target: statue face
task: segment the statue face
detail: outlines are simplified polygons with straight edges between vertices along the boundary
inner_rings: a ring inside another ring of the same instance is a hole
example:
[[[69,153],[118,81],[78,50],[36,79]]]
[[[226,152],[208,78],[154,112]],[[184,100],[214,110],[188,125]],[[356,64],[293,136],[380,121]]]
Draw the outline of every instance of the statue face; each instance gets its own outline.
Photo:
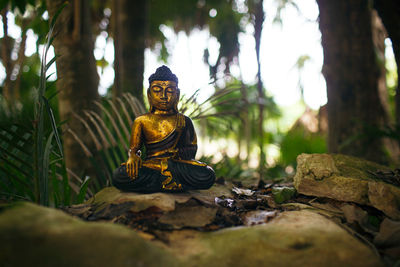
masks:
[[[174,81],[153,81],[150,86],[149,95],[149,101],[152,107],[159,110],[167,111],[173,109],[179,99],[179,89]]]

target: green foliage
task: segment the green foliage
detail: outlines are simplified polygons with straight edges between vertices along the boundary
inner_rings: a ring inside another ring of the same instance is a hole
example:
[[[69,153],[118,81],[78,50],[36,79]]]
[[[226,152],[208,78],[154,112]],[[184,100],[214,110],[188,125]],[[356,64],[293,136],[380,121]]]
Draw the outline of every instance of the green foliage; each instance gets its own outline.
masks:
[[[32,153],[33,143],[31,130],[15,125],[11,125],[0,129],[0,189],[1,187],[0,195],[6,198],[11,198],[33,200],[35,199],[34,192],[34,185],[31,176],[33,171],[32,160]]]
[[[26,6],[29,5],[34,6],[36,1],[37,0],[1,0],[0,3],[0,10],[1,10],[7,6],[9,4],[11,5],[11,9],[15,10],[14,9],[18,8],[19,12],[22,14],[24,14],[26,9]]]
[[[0,199],[8,201],[25,200],[39,202],[35,188],[35,180],[32,175],[34,171],[34,159],[33,155],[34,147],[33,129],[25,125],[15,124],[5,124],[0,127]],[[42,185],[42,190],[41,195],[47,194],[48,200],[48,204],[56,207],[69,205],[82,202],[82,196],[87,197],[87,188],[83,182],[72,173],[69,173],[63,162],[61,157],[54,150],[44,147],[47,152],[48,159],[46,163],[49,175],[48,180],[48,187],[46,188]],[[45,131],[44,136],[55,135],[50,131]],[[74,176],[74,180],[68,180],[68,174]],[[49,142],[45,145],[49,146]]]
[[[219,58],[225,58],[227,62],[225,62],[226,68],[233,59],[233,58],[237,56],[239,52],[239,48],[238,35],[242,30],[240,24],[243,14],[239,13],[233,9],[232,3],[228,1],[215,1],[214,3],[210,3],[208,7],[210,11],[210,9],[216,9],[217,14],[214,18],[210,17],[208,18],[208,22],[210,34],[216,37],[221,46],[219,53]],[[215,70],[219,63],[217,60],[217,65],[213,67]],[[207,2],[213,2],[212,0]]]
[[[259,116],[259,103],[257,89],[255,85],[248,86],[236,80],[229,84],[224,88],[217,88],[215,92],[211,98],[206,100],[206,102],[199,105],[194,103],[196,110],[200,114],[194,113],[188,113],[188,116],[199,122],[203,134],[213,139],[224,138],[230,138],[236,140],[242,140],[248,142],[248,149],[253,146],[257,145],[258,136],[258,131],[257,124]],[[276,120],[282,115],[273,98],[267,95],[264,100],[264,117],[268,120]],[[264,136],[264,143],[266,144],[273,138],[267,132]]]
[[[282,164],[296,166],[296,159],[299,154],[304,153],[325,153],[327,150],[325,137],[320,134],[307,132],[305,129],[299,128],[289,131],[283,138],[280,146],[281,148],[281,156],[280,160]]]
[[[83,182],[78,178],[74,181],[69,180],[68,175],[72,175],[65,166],[62,156],[62,144],[58,131],[58,127],[50,101],[56,94],[48,81],[47,70],[55,62],[55,58],[47,61],[46,57],[53,39],[52,35],[57,17],[63,8],[60,9],[50,24],[50,29],[47,36],[41,63],[38,89],[34,93],[23,97],[20,105],[9,105],[4,100],[0,115],[1,122],[0,133],[0,156],[1,160],[0,169],[0,197],[9,201],[20,199],[34,201],[46,206],[52,205],[56,206],[69,205],[77,201],[83,201],[87,190],[87,179]],[[71,189],[75,192],[76,196],[71,198]],[[37,60],[37,55],[31,58]]]
[[[233,180],[240,181],[240,179],[252,176],[252,171],[244,167],[242,162],[239,162],[237,158],[232,158],[224,155],[220,161],[214,163],[213,164],[214,160],[213,156],[201,157],[199,161],[206,162],[214,169],[217,178],[223,178],[229,180]]]
[[[80,145],[84,154],[90,159],[96,172],[96,177],[86,186],[91,190],[95,192],[106,186],[111,185],[112,172],[123,162],[127,161],[127,154],[130,135],[130,127],[133,122],[133,118],[145,113],[145,109],[139,101],[130,94],[126,92],[121,98],[117,98],[114,103],[109,98],[105,98],[100,102],[95,102],[100,111],[99,113],[89,110],[85,111],[82,115],[74,114],[82,123],[87,130],[88,134],[95,144],[95,149],[88,148],[83,140],[82,136],[79,136],[71,130],[69,131]]]
[[[165,61],[167,58],[168,51],[165,43],[166,39],[160,29],[160,25],[165,25],[173,28],[175,32],[183,31],[187,33],[196,28],[203,28],[208,26],[211,35],[216,37],[221,46],[217,63],[212,67],[206,58],[205,62],[210,65],[211,74],[215,77],[217,67],[225,60],[224,64],[227,68],[234,57],[238,56],[239,48],[238,35],[242,30],[240,22],[245,15],[237,11],[236,5],[235,1],[203,0],[205,1],[191,0],[180,1],[178,0],[152,0],[148,2],[150,11],[149,16],[149,27],[148,42],[152,48],[156,47],[156,44],[160,44],[160,58]],[[208,14],[212,9],[216,11],[216,16],[212,17]]]
[[[283,181],[288,180],[288,174],[285,170],[286,166],[280,163],[279,163],[275,165],[275,166],[267,168],[265,175],[265,180],[271,180],[275,182],[279,182]]]
[[[52,142],[54,137],[57,143],[59,151],[62,158],[62,147],[53,112],[48,99],[45,95],[47,75],[47,71],[51,65],[55,62],[55,57],[48,62],[47,61],[47,55],[53,39],[53,33],[56,21],[58,16],[66,5],[63,5],[57,12],[50,24],[50,28],[46,40],[46,45],[42,56],[41,63],[40,79],[36,104],[34,112],[35,122],[33,129],[34,142],[34,172],[36,200],[42,205],[47,206],[49,205],[49,194],[48,190],[49,180],[49,158],[52,151]],[[45,107],[50,120],[53,131],[47,136],[45,136],[44,125],[44,111]]]

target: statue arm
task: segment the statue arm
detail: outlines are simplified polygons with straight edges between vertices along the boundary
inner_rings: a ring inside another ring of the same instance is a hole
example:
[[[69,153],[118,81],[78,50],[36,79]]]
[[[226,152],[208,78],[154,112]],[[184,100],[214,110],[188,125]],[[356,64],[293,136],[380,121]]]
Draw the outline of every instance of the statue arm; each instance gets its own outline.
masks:
[[[194,159],[197,151],[197,138],[195,130],[192,122],[189,118],[185,116],[185,124],[184,133],[181,140],[179,150],[179,154],[180,158],[186,160],[190,160]]]
[[[142,139],[142,129],[143,125],[141,121],[142,120],[136,119],[133,124],[131,133],[130,142],[129,157],[126,163],[126,169],[129,176],[133,179],[134,179],[138,176],[139,170],[140,169],[142,165],[142,161],[139,152],[143,142]]]

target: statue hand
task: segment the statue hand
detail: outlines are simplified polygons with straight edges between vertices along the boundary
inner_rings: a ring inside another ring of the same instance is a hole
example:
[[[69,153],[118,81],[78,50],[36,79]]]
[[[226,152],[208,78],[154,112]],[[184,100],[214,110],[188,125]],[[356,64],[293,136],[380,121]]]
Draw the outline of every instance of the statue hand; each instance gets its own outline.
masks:
[[[137,178],[139,171],[139,170],[142,166],[142,162],[141,158],[137,155],[131,155],[127,161],[126,164],[126,170],[129,177],[133,179]]]

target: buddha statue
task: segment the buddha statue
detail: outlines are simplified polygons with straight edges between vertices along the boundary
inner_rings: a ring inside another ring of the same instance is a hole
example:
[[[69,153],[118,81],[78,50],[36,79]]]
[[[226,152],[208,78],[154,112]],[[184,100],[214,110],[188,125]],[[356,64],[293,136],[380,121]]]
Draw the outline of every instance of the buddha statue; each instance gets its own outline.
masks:
[[[161,66],[149,78],[149,87],[147,94],[150,107],[149,112],[136,118],[133,124],[130,139],[129,159],[113,172],[113,185],[123,191],[151,193],[161,191],[168,192],[210,188],[215,180],[215,174],[212,168],[201,162],[194,160],[197,149],[197,137],[191,119],[178,112],[177,106],[180,94],[178,87],[178,79],[167,66]],[[144,146],[146,154],[142,161],[141,152]]]

